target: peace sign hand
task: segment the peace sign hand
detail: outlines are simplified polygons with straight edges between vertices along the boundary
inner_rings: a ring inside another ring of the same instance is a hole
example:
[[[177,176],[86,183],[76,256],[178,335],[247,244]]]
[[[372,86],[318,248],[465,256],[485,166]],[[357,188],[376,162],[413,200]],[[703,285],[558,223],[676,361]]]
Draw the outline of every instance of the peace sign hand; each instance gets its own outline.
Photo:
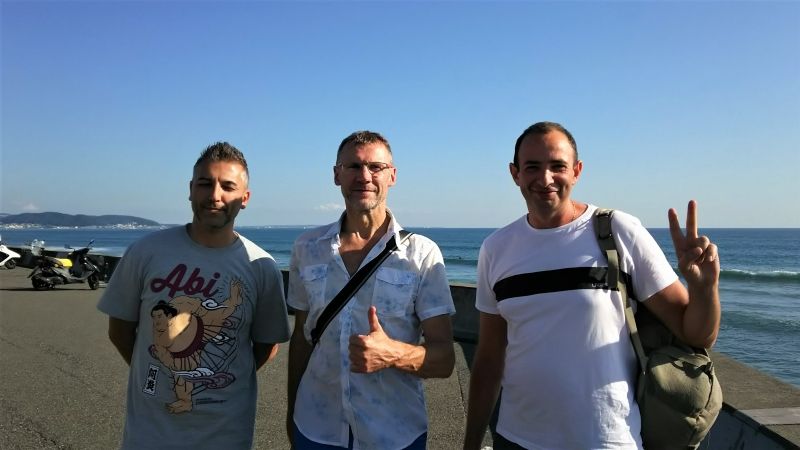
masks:
[[[698,236],[697,217],[697,203],[692,199],[688,205],[686,224],[686,236],[682,232],[675,209],[670,209],[668,213],[670,232],[678,261],[678,268],[689,285],[711,287],[716,285],[719,279],[720,269],[717,246],[709,241],[707,236]]]

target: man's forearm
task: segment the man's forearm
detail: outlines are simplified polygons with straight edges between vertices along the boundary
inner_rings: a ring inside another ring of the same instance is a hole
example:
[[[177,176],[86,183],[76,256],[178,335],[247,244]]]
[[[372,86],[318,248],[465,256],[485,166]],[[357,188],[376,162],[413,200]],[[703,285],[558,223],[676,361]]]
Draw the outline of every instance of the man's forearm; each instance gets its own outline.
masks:
[[[684,337],[687,343],[696,347],[711,348],[716,340],[719,329],[721,312],[719,297],[718,284],[711,286],[688,286],[689,302],[685,310],[683,323]]]
[[[444,378],[449,377],[453,370],[455,362],[455,355],[453,346],[452,325],[449,315],[441,315],[425,319],[421,324],[424,341],[420,344],[411,344],[393,339],[386,334],[380,326],[376,315],[372,320],[376,329],[369,337],[358,336],[351,339],[351,367],[355,367],[354,371],[363,371],[370,372],[390,367],[423,378]],[[363,358],[352,356],[361,354],[352,350],[364,349]],[[366,365],[361,367],[362,361]]]
[[[453,344],[449,342],[427,342],[420,345],[413,345],[395,341],[397,358],[390,366],[397,369],[417,376],[421,378],[446,378],[450,376],[453,370],[455,362],[455,358]]]
[[[115,337],[110,339],[120,355],[121,355],[127,364],[130,365],[131,363],[133,350],[135,342],[136,335],[134,332],[132,335]]]
[[[263,343],[253,342],[253,351],[256,370],[258,370],[268,361],[273,359],[277,354],[279,348],[278,344],[270,343]]]
[[[292,431],[293,416],[297,393],[300,382],[308,364],[312,349],[311,345],[307,342],[301,332],[293,333],[290,343],[289,352],[287,390],[287,403],[286,430],[291,442],[293,434]]]
[[[287,396],[289,409],[293,410],[297,392],[303,374],[306,370],[311,348],[310,345],[298,345],[292,341],[289,352],[288,375],[287,385],[288,389]]]
[[[131,365],[132,356],[136,338],[138,323],[125,321],[111,317],[110,316],[109,321],[108,335],[109,339],[128,365]]]
[[[505,369],[505,359],[507,343],[507,322],[499,315],[480,312],[479,340],[474,357],[470,379],[467,419],[464,447],[467,450],[476,450],[480,447],[499,394],[502,377]]]
[[[464,445],[464,450],[476,450],[480,448],[490,420],[491,414],[495,407],[499,395],[502,372],[502,365],[495,365],[475,361],[470,378],[467,418]]]

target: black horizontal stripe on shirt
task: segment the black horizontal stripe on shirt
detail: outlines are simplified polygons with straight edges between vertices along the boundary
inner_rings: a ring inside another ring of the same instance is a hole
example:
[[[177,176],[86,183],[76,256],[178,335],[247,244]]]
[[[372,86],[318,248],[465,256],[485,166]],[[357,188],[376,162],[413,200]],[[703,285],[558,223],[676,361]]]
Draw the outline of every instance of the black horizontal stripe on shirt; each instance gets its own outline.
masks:
[[[492,287],[498,302],[506,299],[546,293],[585,289],[609,289],[606,281],[607,267],[575,267],[520,274],[514,275],[500,280]],[[628,288],[629,295],[634,299],[630,276],[625,273],[621,273],[622,278]],[[611,290],[617,290],[616,286]]]

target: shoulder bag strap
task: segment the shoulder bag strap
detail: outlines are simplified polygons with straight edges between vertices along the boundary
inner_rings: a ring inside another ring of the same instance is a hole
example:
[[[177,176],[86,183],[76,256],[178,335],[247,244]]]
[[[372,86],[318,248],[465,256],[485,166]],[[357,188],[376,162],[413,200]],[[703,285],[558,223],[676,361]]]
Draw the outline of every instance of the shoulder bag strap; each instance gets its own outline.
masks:
[[[608,260],[608,268],[606,276],[606,282],[610,289],[617,289],[624,300],[624,307],[625,317],[628,327],[632,343],[639,362],[641,373],[644,373],[647,366],[647,359],[639,335],[630,299],[627,292],[627,287],[622,279],[620,271],[619,256],[615,240],[613,236],[611,223],[614,210],[597,208],[594,215],[596,236],[598,244]]]
[[[312,346],[315,347],[324,331],[330,323],[381,264],[397,247],[396,239],[393,235],[387,242],[385,247],[379,255],[365,265],[354,274],[340,291],[326,307],[321,314],[311,332],[312,342]],[[404,230],[400,230],[398,234],[400,239],[400,243],[404,242],[414,233]]]

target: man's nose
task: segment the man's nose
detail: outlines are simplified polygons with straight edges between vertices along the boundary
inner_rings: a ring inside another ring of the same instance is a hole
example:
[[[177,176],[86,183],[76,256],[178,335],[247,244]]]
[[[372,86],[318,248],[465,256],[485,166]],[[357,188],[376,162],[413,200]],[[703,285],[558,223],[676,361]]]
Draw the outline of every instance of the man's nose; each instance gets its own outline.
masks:
[[[372,174],[369,170],[368,166],[366,164],[362,164],[357,172],[357,178],[359,181],[368,182],[372,180]]]
[[[554,182],[553,172],[547,169],[542,169],[537,175],[536,180],[543,186],[548,186]]]
[[[221,200],[223,191],[223,190],[220,184],[215,184],[212,188],[210,192],[210,196],[212,200],[216,202],[217,201]]]

